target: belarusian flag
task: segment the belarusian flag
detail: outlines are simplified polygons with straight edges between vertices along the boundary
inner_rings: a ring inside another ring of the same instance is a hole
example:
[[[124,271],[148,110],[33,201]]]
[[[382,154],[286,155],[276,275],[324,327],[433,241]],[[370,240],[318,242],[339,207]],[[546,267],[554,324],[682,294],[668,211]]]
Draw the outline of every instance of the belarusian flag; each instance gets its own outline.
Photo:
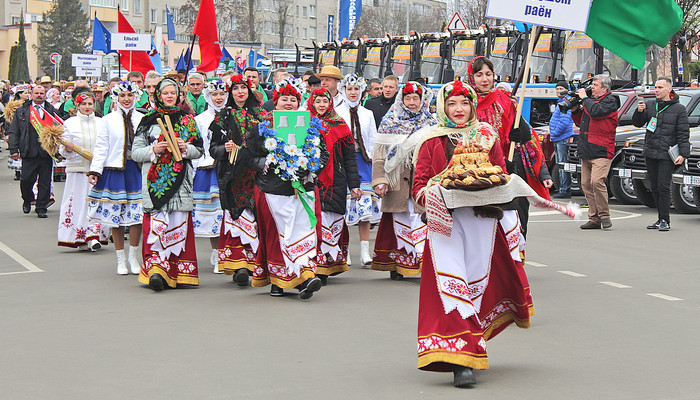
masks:
[[[680,7],[672,0],[594,0],[590,10],[586,34],[602,46],[628,62],[637,69],[644,69],[646,57],[646,49],[653,43],[663,47],[667,45],[671,37],[679,31],[682,25],[683,13]]]

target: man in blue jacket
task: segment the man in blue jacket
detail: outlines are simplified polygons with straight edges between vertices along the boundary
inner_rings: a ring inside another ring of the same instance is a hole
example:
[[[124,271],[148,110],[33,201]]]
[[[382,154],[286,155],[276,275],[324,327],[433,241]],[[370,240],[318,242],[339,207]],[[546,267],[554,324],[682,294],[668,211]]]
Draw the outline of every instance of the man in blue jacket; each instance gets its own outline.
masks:
[[[552,114],[549,125],[550,138],[554,144],[556,163],[562,163],[566,162],[567,156],[567,145],[568,139],[574,135],[573,126],[573,122],[570,109],[566,113],[562,113],[558,105],[569,97],[566,94],[569,89],[569,83],[563,80],[557,82],[556,90],[559,101]],[[562,199],[571,198],[571,178],[570,173],[560,169],[559,172],[559,191],[552,197]]]

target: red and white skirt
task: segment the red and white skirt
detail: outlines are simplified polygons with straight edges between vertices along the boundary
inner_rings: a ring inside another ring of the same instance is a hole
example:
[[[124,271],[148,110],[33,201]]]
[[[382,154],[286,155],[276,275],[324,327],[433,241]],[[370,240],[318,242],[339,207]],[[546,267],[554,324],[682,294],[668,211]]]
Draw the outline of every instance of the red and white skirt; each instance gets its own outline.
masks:
[[[238,219],[233,220],[228,210],[224,210],[224,218],[219,241],[218,266],[220,270],[227,274],[234,274],[237,269],[245,268],[252,272],[254,271],[256,254],[258,250],[259,242],[257,222],[255,216],[251,210],[245,209]]]
[[[151,276],[155,274],[160,274],[171,288],[175,288],[178,284],[199,285],[195,239],[191,212],[173,211],[175,212],[160,212],[156,214],[144,213],[143,220],[143,240],[142,251],[144,262],[138,279],[140,283],[148,284]]]
[[[316,269],[317,241],[317,231],[315,227],[311,227],[309,217],[304,208],[300,199],[293,196],[285,196],[264,193],[256,187],[254,194],[256,206],[256,216],[260,243],[256,257],[252,286],[261,287],[271,284],[287,289],[294,288],[307,280],[315,276]],[[307,192],[308,196],[315,197],[314,192]]]
[[[471,207],[464,207],[453,210],[453,225],[450,237],[433,232],[428,233],[427,249],[423,257],[423,271],[420,290],[418,329],[418,369],[451,373],[453,364],[479,369],[489,368],[486,347],[486,341],[495,336],[512,323],[523,328],[530,327],[530,316],[534,314],[528,283],[522,263],[514,259],[502,225],[496,219],[476,217]],[[503,211],[517,216],[514,211]]]
[[[382,271],[394,271],[407,276],[415,276],[421,274],[422,256],[426,238],[426,224],[422,222],[421,215],[413,212],[413,203],[409,199],[409,212],[399,213],[383,213],[377,233],[371,269]]]
[[[317,259],[317,269],[315,273],[325,275],[336,275],[349,270],[347,262],[349,239],[349,231],[344,216],[336,213],[322,211],[320,220],[319,220],[321,228],[320,235],[320,250]]]

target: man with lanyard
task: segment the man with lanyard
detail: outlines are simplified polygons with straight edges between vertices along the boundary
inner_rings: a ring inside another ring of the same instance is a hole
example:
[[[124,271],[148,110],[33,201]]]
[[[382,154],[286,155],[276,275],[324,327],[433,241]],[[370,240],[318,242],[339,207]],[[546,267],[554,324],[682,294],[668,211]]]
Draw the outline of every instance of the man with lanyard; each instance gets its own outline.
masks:
[[[56,115],[56,110],[46,101],[44,86],[35,86],[32,90],[30,99],[17,109],[9,130],[9,147],[12,160],[17,160],[21,155],[22,161],[20,188],[23,201],[22,210],[27,215],[31,210],[31,202],[35,200],[33,190],[33,186],[38,176],[38,194],[36,200],[36,211],[38,218],[47,218],[47,209],[49,201],[53,162],[52,155],[48,154],[40,145],[40,137],[44,128],[63,123]]]
[[[644,101],[639,101],[637,109],[633,115],[632,120],[635,126],[639,127],[646,126],[643,154],[646,165],[654,201],[657,206],[658,217],[656,222],[648,226],[647,229],[657,229],[662,232],[670,230],[671,185],[673,171],[687,159],[690,154],[689,129],[687,110],[679,101],[679,96],[673,91],[671,78],[661,77],[655,82],[655,102],[651,102],[647,105]],[[669,149],[677,147],[677,154]]]
[[[268,92],[264,90],[261,84],[260,85],[261,80],[259,71],[254,67],[246,67],[243,72],[244,76],[249,79],[252,84],[254,89],[263,94],[262,103],[268,102],[269,97]]]
[[[205,111],[207,107],[206,99],[202,94],[206,80],[206,79],[201,73],[193,72],[188,75],[188,86],[189,90],[186,96],[188,100],[191,104],[196,114],[198,115]]]
[[[333,97],[333,106],[337,109],[340,105],[344,103],[344,99],[342,95],[338,90],[338,85],[340,81],[344,77],[341,73],[340,69],[334,66],[329,65],[322,67],[320,72],[316,75],[321,81],[321,86],[327,89]]]
[[[578,106],[571,110],[574,123],[580,126],[580,133],[577,148],[582,164],[581,185],[589,206],[588,215],[589,221],[579,227],[583,229],[612,229],[612,223],[610,218],[606,180],[615,150],[615,138],[620,102],[618,97],[610,93],[610,89],[612,81],[608,75],[596,75],[592,78],[591,93],[593,98],[589,98],[585,88],[579,88],[577,93],[582,99],[582,107]]]

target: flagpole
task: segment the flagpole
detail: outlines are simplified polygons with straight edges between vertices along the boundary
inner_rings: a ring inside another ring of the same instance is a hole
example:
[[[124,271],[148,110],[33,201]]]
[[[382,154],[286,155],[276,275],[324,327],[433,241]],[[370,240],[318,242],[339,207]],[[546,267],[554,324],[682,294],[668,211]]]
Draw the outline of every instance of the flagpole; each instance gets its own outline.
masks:
[[[518,104],[516,116],[513,128],[515,129],[519,128],[524,101],[527,82],[529,79],[529,72],[531,59],[534,51],[534,48],[542,30],[542,27],[533,25],[529,35],[528,50],[523,69],[521,71],[520,78],[522,81],[522,91],[518,101]],[[507,160],[512,162],[515,148],[515,142],[511,141]],[[517,82],[513,92],[513,94],[517,93]]]
[[[187,78],[190,68],[192,58],[193,48],[196,39],[196,35],[193,34],[192,37],[192,42],[191,42],[189,55],[187,63],[187,68],[185,74],[185,82],[187,82]]]

